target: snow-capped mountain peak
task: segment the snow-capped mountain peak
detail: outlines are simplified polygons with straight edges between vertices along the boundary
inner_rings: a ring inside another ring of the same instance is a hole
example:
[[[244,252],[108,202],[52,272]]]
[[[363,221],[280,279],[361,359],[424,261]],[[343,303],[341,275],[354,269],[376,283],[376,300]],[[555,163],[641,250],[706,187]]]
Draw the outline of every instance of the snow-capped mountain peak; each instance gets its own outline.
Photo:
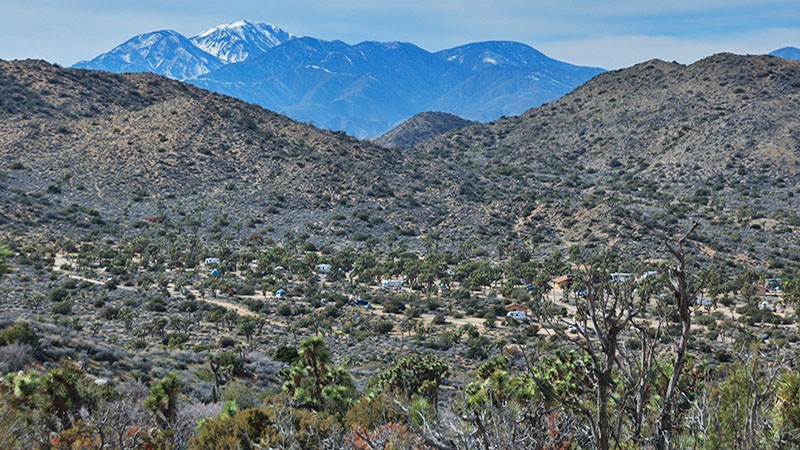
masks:
[[[191,79],[210,72],[222,66],[222,62],[214,56],[198,48],[191,42],[179,33],[169,30],[162,30],[135,36],[107,53],[101,55],[90,61],[81,61],[73,67],[106,70],[116,72],[151,72],[181,80]]]
[[[556,99],[598,73],[603,69],[575,66],[552,59],[526,44],[503,41],[478,42],[432,53],[411,43],[367,41],[352,45],[337,40],[329,41],[293,35],[269,24],[241,20],[216,26],[189,39],[174,31],[161,31],[139,35],[93,60],[77,63],[75,67],[122,72],[152,72],[178,79],[209,90],[233,96],[289,115],[297,120],[336,130],[344,130],[358,137],[370,137],[383,133],[408,117],[423,111],[445,111],[471,120],[486,121],[505,115],[519,114],[529,108]]]
[[[242,20],[231,23],[218,25],[207,30],[202,33],[198,34],[195,38],[202,38],[218,32],[222,30],[228,30],[240,28],[246,26],[249,22],[245,20]]]
[[[233,23],[218,25],[195,36],[190,39],[196,46],[218,58],[225,63],[241,62],[251,57],[260,55],[270,49],[295,37],[291,34],[279,28],[269,24],[240,20]]]

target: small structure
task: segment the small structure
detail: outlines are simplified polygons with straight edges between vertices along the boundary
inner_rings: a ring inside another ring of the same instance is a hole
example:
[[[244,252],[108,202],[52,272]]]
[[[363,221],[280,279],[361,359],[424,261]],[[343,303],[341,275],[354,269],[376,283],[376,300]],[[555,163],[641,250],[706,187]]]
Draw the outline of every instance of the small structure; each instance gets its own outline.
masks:
[[[220,270],[217,268],[216,268],[211,271],[211,276],[220,276],[221,274]]]
[[[639,282],[649,278],[657,276],[659,274],[658,271],[646,271],[637,277],[637,282]]]
[[[392,279],[387,280],[381,280],[381,288],[384,290],[393,290],[397,291],[401,290],[404,284],[404,280]]]
[[[571,334],[584,334],[586,333],[586,329],[579,324],[577,323],[573,323],[567,327],[567,332]]]
[[[618,283],[624,283],[628,282],[632,277],[633,279],[633,274],[629,273],[622,273],[617,272],[609,274],[610,280],[611,282]]]
[[[510,317],[512,312],[516,312],[521,313],[525,317],[532,314],[532,309],[524,305],[516,303],[512,303],[504,307]]]
[[[771,279],[767,279],[765,283],[765,287],[767,291],[773,291],[778,292],[782,290],[781,283],[781,279],[779,278],[773,278]]]
[[[759,304],[759,308],[762,310],[767,310],[771,311],[773,310],[773,306],[772,305],[768,300],[764,300]]]
[[[713,307],[714,303],[712,299],[708,297],[700,297],[695,300],[696,305],[708,308]]]
[[[323,274],[328,274],[332,271],[332,266],[329,264],[317,264],[315,267],[318,273]]]
[[[207,265],[219,265],[220,263],[220,259],[215,257],[207,257],[209,258],[205,258],[204,263]]]
[[[283,288],[279,289],[275,292],[275,297],[278,298],[283,298],[286,294],[286,292]]]
[[[524,312],[520,311],[511,311],[507,312],[507,317],[510,317],[517,320],[523,320],[527,319],[527,315]]]
[[[570,287],[574,282],[575,276],[572,274],[566,274],[555,278],[550,281],[553,285],[554,289],[563,290]]]

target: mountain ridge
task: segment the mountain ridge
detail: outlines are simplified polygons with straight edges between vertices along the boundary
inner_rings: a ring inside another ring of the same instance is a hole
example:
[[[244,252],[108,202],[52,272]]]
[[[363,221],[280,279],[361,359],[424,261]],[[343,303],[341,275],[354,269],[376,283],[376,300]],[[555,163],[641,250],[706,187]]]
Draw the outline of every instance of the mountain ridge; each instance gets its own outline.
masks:
[[[705,242],[717,251],[744,255],[756,249],[762,255],[773,254],[777,265],[790,263],[792,249],[799,245],[791,231],[800,223],[795,186],[800,182],[800,119],[795,112],[800,108],[800,63],[766,56],[742,56],[719,53],[688,66],[656,60],[640,63],[630,68],[606,72],[555,102],[530,110],[520,116],[451,131],[417,145],[411,152],[465,165],[551,181],[563,191],[558,210],[543,215],[536,201],[521,210],[515,231],[533,236],[547,236],[554,229],[562,242],[613,242],[616,236],[643,236],[662,225],[692,219],[704,224]],[[598,226],[611,218],[621,227],[612,233],[598,232]],[[779,232],[769,237],[756,237],[762,229]]]
[[[196,45],[206,58],[185,58],[176,62],[158,61],[153,57],[141,64],[123,63],[111,57],[116,54],[133,55],[140,54],[169,55],[166,51],[149,52],[141,45],[130,48],[132,40],[95,59],[78,63],[75,67],[117,72],[132,71],[138,72],[149,71],[189,82],[203,88],[236,97],[288,115],[297,120],[334,130],[342,130],[361,138],[380,135],[417,113],[434,110],[448,112],[476,121],[489,121],[504,115],[513,115],[557,98],[599,73],[604,69],[575,66],[552,59],[525,44],[503,41],[478,42],[432,53],[411,43],[366,41],[351,45],[343,42],[295,36],[272,25],[241,21],[220,26],[181,41],[181,46]]]
[[[225,63],[231,63],[240,62],[252,57],[260,55],[272,48],[294,38],[295,36],[273,25],[261,23],[254,23],[244,20],[228,24],[219,25],[192,37],[190,41],[203,50],[217,57]]]
[[[770,55],[785,58],[787,59],[800,60],[800,48],[792,47],[785,47],[774,51],[770,53]]]
[[[86,232],[65,220],[73,215],[72,203],[98,212],[75,223],[101,219],[114,228],[136,234],[141,227],[238,240],[251,233],[272,239],[301,234],[317,245],[402,245],[421,250],[423,239],[437,237],[443,249],[465,245],[477,252],[505,252],[522,248],[542,256],[577,246],[607,246],[631,256],[656,257],[665,236],[701,223],[693,239],[706,253],[702,256],[734,264],[743,261],[768,268],[797,267],[800,230],[800,133],[800,63],[775,57],[721,54],[687,66],[655,60],[600,75],[563,98],[512,117],[451,131],[402,151],[377,147],[340,133],[319,130],[247,103],[151,74],[116,75],[27,62],[0,63],[0,153],[7,169],[0,211],[0,225],[44,227],[49,233]]]
[[[424,168],[407,161],[402,153],[381,148],[340,133],[316,129],[251,104],[149,73],[120,75],[77,69],[63,69],[42,61],[0,62],[0,159],[9,170],[0,199],[0,226],[26,223],[50,234],[81,233],[82,220],[67,219],[63,209],[73,203],[97,215],[84,218],[114,224],[116,232],[137,234],[139,228],[165,219],[173,231],[188,232],[193,229],[207,238],[229,224],[274,238],[313,231],[319,240],[362,242],[391,234],[417,236],[431,224],[455,236],[462,220],[490,226],[480,210],[496,207],[490,203],[457,202],[444,193],[456,191],[464,175],[454,168],[434,164]],[[434,180],[437,174],[447,173],[446,179],[421,184],[415,179]],[[448,211],[445,217],[438,217],[437,210]]]
[[[223,65],[215,56],[208,53],[198,47],[188,39],[179,33],[171,30],[164,30],[144,34],[133,37],[111,51],[88,61],[81,61],[72,66],[76,68],[87,69],[100,69],[117,73],[126,72],[150,72],[176,79],[190,79],[215,70]]]
[[[440,112],[425,112],[414,115],[387,133],[371,141],[385,148],[396,149],[403,149],[410,148],[425,140],[434,138],[448,131],[476,124],[477,122],[467,120],[452,114]]]

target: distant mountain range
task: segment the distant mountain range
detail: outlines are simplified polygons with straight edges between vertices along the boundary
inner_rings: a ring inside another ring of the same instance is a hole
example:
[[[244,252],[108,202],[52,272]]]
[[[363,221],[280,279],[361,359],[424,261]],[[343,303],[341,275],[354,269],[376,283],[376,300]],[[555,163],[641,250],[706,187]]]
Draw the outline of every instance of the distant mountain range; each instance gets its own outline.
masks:
[[[469,120],[486,121],[521,113],[528,109],[559,98],[605,70],[568,64],[548,57],[528,45],[514,42],[480,42],[432,53],[409,43],[363,42],[355,45],[306,37],[298,37],[271,25],[241,21],[218,26],[189,39],[173,31],[158,31],[137,36],[92,60],[79,62],[73,67],[117,72],[152,72],[245,100],[323,128],[342,130],[361,138],[381,135],[417,113],[434,110],[456,114]]]
[[[771,55],[781,57],[787,59],[800,60],[800,49],[793,47],[785,47],[774,51],[769,54]]]

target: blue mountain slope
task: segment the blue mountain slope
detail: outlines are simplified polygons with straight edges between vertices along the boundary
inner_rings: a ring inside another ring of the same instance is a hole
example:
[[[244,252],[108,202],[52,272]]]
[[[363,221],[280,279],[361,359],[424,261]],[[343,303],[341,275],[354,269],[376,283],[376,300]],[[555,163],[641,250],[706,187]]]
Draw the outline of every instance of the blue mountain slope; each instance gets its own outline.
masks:
[[[368,41],[353,45],[338,41],[326,41],[308,37],[295,37],[273,26],[241,21],[216,27],[189,40],[174,32],[158,32],[139,36],[89,62],[79,63],[76,67],[115,71],[150,71],[189,82],[203,88],[240,98],[324,128],[343,130],[360,138],[378,136],[417,113],[434,110],[453,113],[472,120],[489,121],[504,115],[513,115],[560,97],[599,73],[602,69],[575,66],[552,59],[529,46],[513,42],[481,42],[432,53],[409,43]]]
[[[800,49],[793,47],[785,47],[778,50],[771,52],[770,55],[781,57],[787,59],[800,60]]]
[[[89,61],[82,61],[74,65],[75,68],[102,70],[119,73],[126,72],[150,72],[176,79],[183,80],[205,74],[217,69],[223,65],[219,59],[195,46],[192,42],[177,32],[167,30],[163,30],[136,36],[110,51]]]
[[[436,56],[468,74],[458,83],[431,103],[430,110],[450,112],[470,120],[489,121],[503,115],[517,115],[533,107],[559,98],[597,74],[602,73],[604,69],[577,66],[552,59],[531,47],[521,43],[502,41],[493,41],[470,44],[438,52]]]

